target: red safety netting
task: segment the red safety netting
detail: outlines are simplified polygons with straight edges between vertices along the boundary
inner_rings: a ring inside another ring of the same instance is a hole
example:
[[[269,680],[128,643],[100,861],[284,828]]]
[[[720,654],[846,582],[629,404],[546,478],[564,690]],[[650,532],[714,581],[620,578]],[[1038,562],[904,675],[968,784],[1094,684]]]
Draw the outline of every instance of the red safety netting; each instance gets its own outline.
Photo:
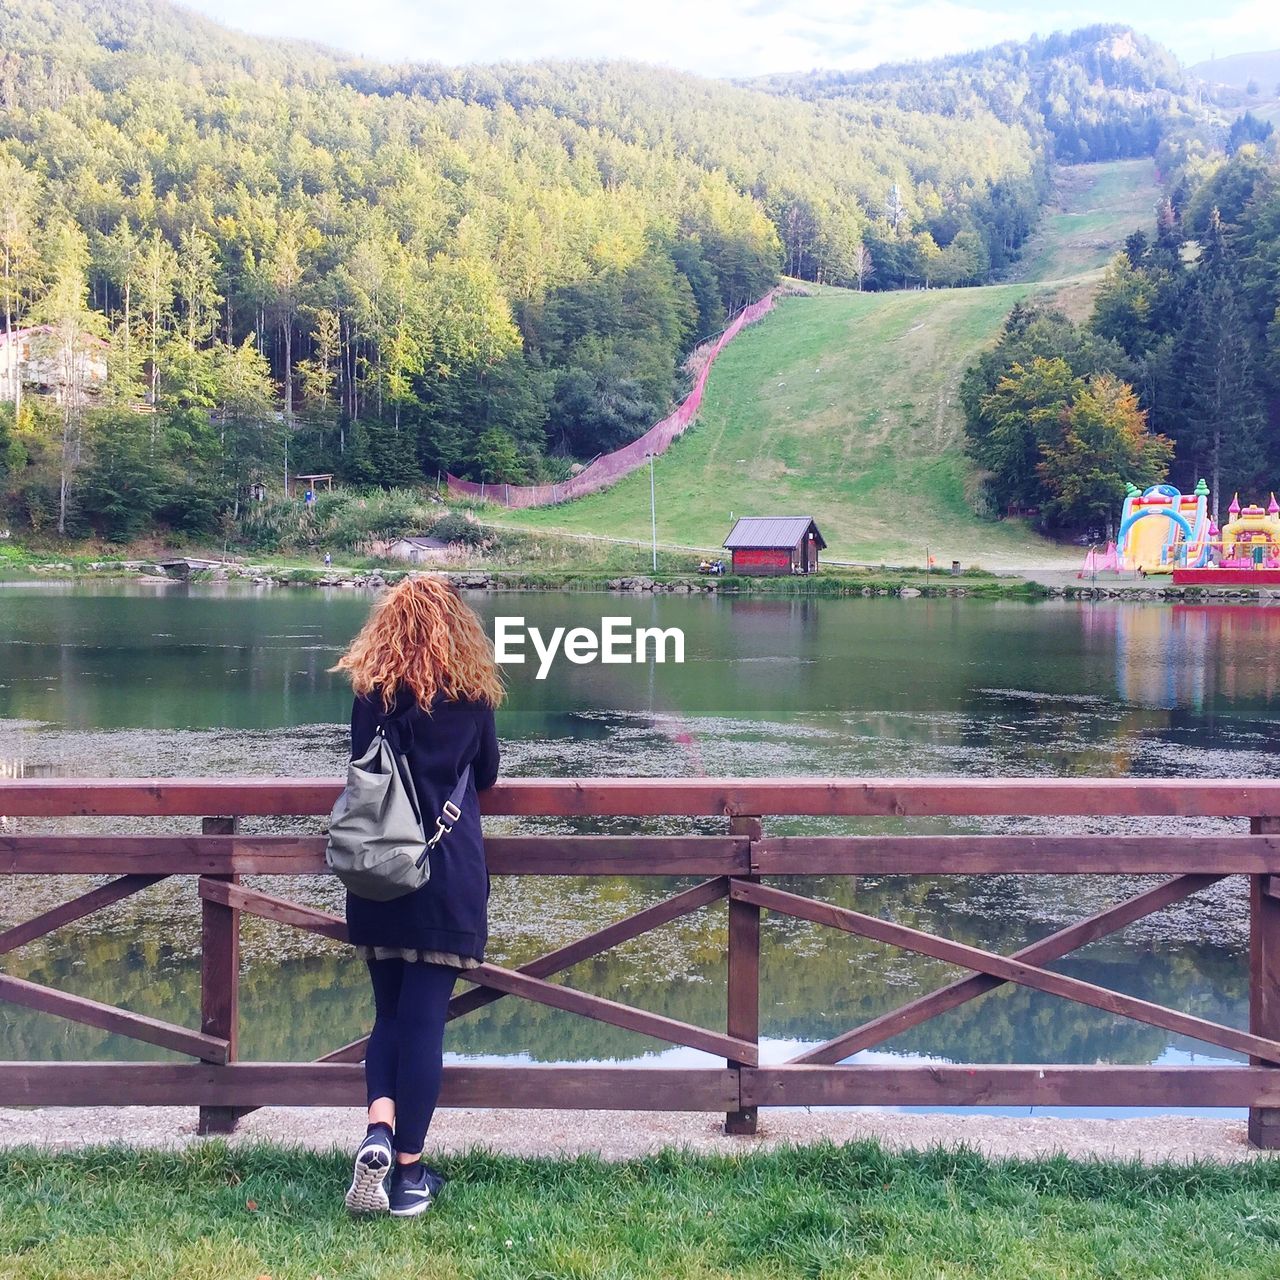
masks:
[[[447,482],[451,493],[465,495],[515,508],[548,505],[579,497],[605,487],[643,465],[650,453],[661,454],[693,421],[701,404],[706,381],[713,363],[723,349],[746,326],[755,322],[773,308],[776,293],[772,291],[761,299],[743,308],[714,342],[699,350],[695,355],[701,362],[690,393],[676,409],[637,439],[617,450],[599,456],[569,480],[553,484],[531,485],[484,484],[469,481],[447,474]]]

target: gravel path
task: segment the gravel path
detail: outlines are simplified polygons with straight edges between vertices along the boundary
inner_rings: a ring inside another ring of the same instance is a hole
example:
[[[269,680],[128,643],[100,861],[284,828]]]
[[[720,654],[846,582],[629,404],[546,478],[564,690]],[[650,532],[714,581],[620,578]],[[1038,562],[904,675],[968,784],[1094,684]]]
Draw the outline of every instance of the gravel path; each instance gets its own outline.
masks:
[[[720,1116],[711,1114],[541,1110],[509,1111],[459,1109],[439,1112],[428,1140],[428,1151],[453,1154],[478,1146],[517,1156],[596,1154],[607,1160],[626,1159],[669,1148],[737,1154],[780,1145],[873,1138],[894,1150],[966,1145],[994,1157],[1040,1156],[1060,1153],[1079,1159],[1099,1158],[1156,1162],[1203,1159],[1224,1162],[1255,1158],[1259,1154],[1248,1149],[1244,1122],[1172,1116],[1117,1120],[837,1111],[762,1111],[757,1137],[729,1137],[720,1132]],[[115,1141],[150,1147],[183,1146],[197,1141],[195,1108],[0,1109],[0,1147],[30,1143],[60,1149]],[[355,1109],[265,1108],[242,1120],[233,1142],[264,1141],[322,1149],[353,1149],[364,1132],[364,1115]]]

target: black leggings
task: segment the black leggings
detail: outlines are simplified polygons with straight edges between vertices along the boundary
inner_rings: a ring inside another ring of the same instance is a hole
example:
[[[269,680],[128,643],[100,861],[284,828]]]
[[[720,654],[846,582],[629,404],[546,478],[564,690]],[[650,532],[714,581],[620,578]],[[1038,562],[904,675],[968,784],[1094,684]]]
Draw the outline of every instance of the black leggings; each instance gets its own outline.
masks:
[[[451,967],[399,959],[368,960],[375,1001],[375,1021],[366,1052],[365,1065],[368,1103],[385,1096],[395,1100],[394,1148],[399,1153],[416,1154],[422,1151],[441,1085],[444,1028],[448,1005],[459,971]]]

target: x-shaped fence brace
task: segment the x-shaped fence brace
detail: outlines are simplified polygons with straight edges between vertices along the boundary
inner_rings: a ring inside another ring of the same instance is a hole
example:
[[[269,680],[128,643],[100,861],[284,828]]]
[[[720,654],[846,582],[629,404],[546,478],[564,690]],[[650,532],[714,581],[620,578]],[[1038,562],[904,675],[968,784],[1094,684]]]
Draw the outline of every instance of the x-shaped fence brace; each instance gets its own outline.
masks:
[[[718,876],[514,969],[486,963],[464,972],[464,979],[479,986],[452,999],[447,1017],[452,1020],[477,1010],[509,994],[677,1044],[756,1065],[758,1061],[756,1045],[746,1040],[716,1032],[546,981],[548,977],[728,895],[728,878]],[[201,879],[200,891],[203,898],[241,911],[341,941],[346,941],[346,923],[337,916],[224,881]],[[368,1037],[363,1037],[317,1060],[321,1062],[359,1062],[363,1057]]]
[[[0,1000],[36,1010],[182,1053],[213,1064],[226,1065],[230,1056],[230,1042],[225,1038],[211,1035],[0,973]],[[0,933],[0,956],[135,894],[167,878],[163,875],[129,874],[118,878]]]
[[[951,984],[794,1058],[793,1064],[837,1061],[862,1048],[869,1047],[1009,981],[1222,1047],[1252,1055],[1271,1063],[1280,1064],[1280,1042],[1215,1023],[1043,968],[1031,961],[1057,958],[1209,885],[1222,877],[1189,875],[1176,878],[1047,938],[1008,957],[879,918],[756,883],[734,880],[730,888],[730,898],[895,946],[976,971],[974,977]]]
[[[974,971],[972,975],[941,987],[791,1058],[787,1067],[838,1063],[1010,982],[1252,1056],[1256,1061],[1280,1065],[1280,1041],[1215,1023],[1047,969],[1045,965],[1211,886],[1224,877],[1216,874],[1178,875],[1006,956],[891,921],[738,877],[716,876],[514,969],[487,963],[466,972],[466,980],[477,985],[452,999],[448,1015],[451,1021],[512,995],[725,1058],[746,1071],[759,1065],[758,1046],[751,1040],[710,1030],[547,981],[573,965],[724,898],[892,945]],[[0,999],[169,1049],[221,1066],[229,1061],[231,1041],[10,976],[0,974]],[[339,941],[347,941],[346,923],[340,917],[221,878],[200,877],[199,894],[205,901]],[[0,933],[0,956],[152,886],[165,875],[124,875]],[[355,1063],[364,1058],[366,1036],[317,1059],[318,1063]]]

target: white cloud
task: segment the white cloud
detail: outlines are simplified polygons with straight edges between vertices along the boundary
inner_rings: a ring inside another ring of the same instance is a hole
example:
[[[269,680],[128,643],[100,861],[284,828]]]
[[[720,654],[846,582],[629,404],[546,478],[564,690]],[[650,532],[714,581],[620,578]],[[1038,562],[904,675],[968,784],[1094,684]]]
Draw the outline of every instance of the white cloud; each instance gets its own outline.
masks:
[[[643,0],[639,3],[598,0],[495,0],[483,5],[434,0],[362,0],[357,4],[327,0],[184,0],[188,4],[227,24],[261,34],[305,37],[381,60],[458,64],[546,58],[628,58],[729,77],[819,67],[862,68],[882,62],[931,57],[1102,21],[1127,22],[1161,40],[1190,62],[1217,53],[1280,48],[1280,4],[1275,0],[1235,0],[1213,8],[1198,0],[1125,0],[1107,5],[1091,0],[1083,8],[1029,0]]]
[[[627,58],[724,76],[824,67],[863,68],[883,62],[937,56],[1082,23],[1093,17],[1078,10],[1037,7],[1034,13],[1001,11],[962,0],[798,0],[797,4],[766,0],[647,0],[641,5],[578,0],[493,0],[482,6],[417,4],[410,0],[366,0],[355,6],[328,0],[278,0],[268,7],[253,0],[187,0],[208,15],[242,29],[264,34],[302,36],[375,58],[453,64],[546,58]]]
[[[1185,33],[1176,39],[1181,47],[1200,47],[1205,58],[1215,52],[1220,56],[1241,52],[1264,52],[1280,47],[1280,7],[1272,0],[1247,0],[1216,16],[1199,17],[1183,24]]]

